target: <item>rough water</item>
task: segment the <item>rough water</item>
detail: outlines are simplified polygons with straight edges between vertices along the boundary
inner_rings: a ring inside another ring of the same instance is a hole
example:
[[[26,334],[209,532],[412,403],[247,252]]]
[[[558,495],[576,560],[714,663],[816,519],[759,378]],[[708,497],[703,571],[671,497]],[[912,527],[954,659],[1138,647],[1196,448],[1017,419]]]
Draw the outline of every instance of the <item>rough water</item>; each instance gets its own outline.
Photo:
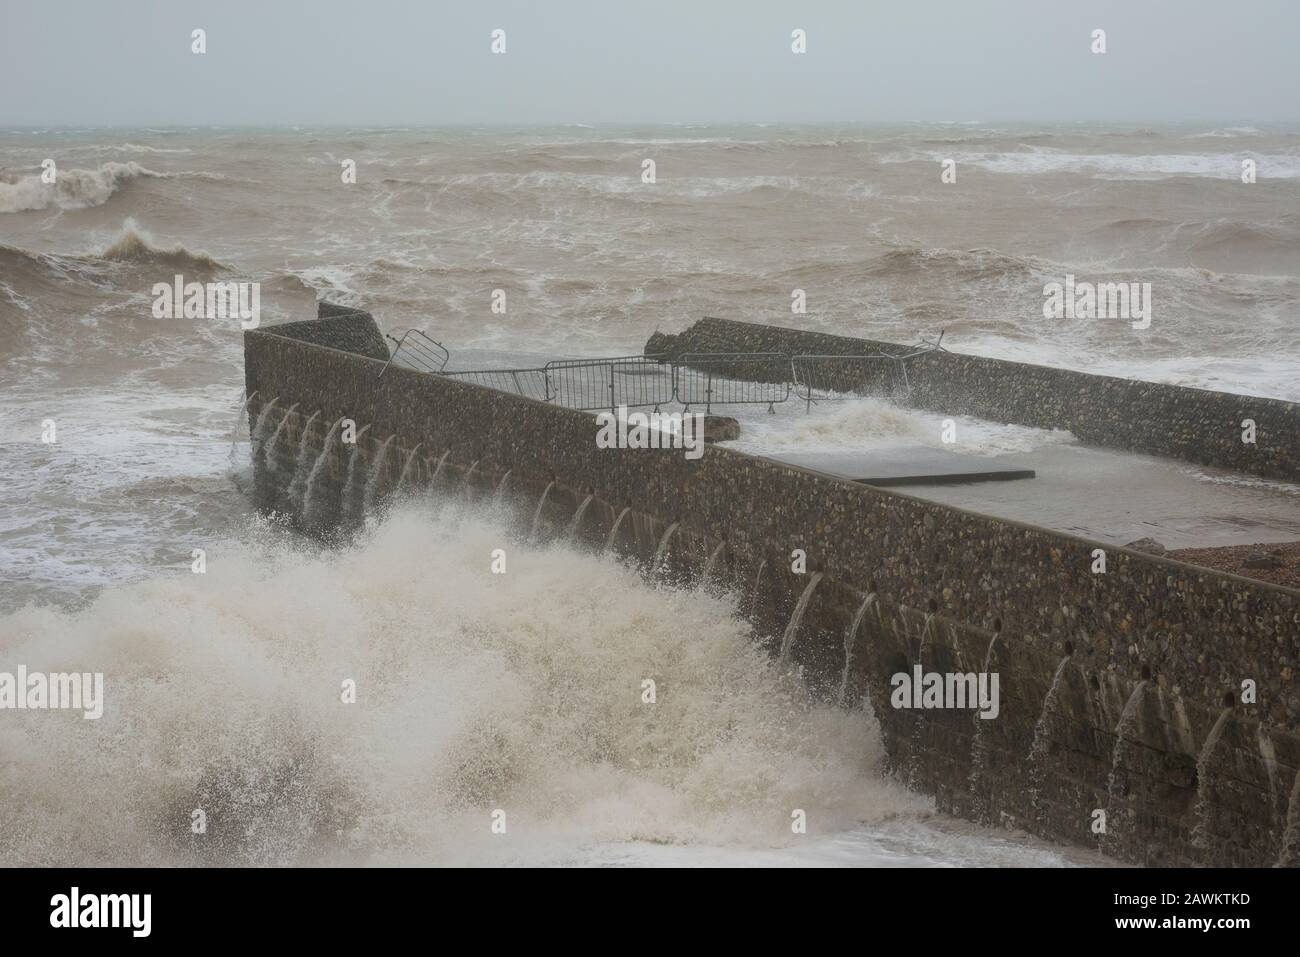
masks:
[[[614,129],[0,131],[0,456],[7,487],[0,519],[0,665],[104,670],[108,707],[100,722],[49,713],[11,713],[0,729],[0,863],[371,861],[528,863],[1059,864],[1067,859],[1026,840],[934,818],[925,802],[879,777],[879,737],[865,716],[807,703],[795,681],[751,650],[728,598],[662,591],[617,564],[564,548],[517,546],[508,576],[487,574],[487,555],[508,528],[500,515],[410,510],[342,552],[317,554],[249,513],[241,342],[237,323],[151,317],[153,283],[221,278],[261,282],[263,323],[311,316],[317,294],[371,308],[386,330],[422,326],[466,364],[490,354],[589,355],[635,353],[654,329],[674,330],[705,314],[909,342],[944,331],[947,348],[1123,375],[1300,400],[1295,325],[1300,289],[1300,132],[1273,128],[1001,129],[956,125],[896,127],[693,127]],[[905,411],[883,405],[828,408],[783,429],[746,415],[747,447],[895,439],[918,431]],[[1043,285],[1066,279],[1152,283],[1152,326],[1138,333],[1125,320],[1043,319]],[[1010,428],[977,433],[989,450],[1016,450],[1069,437]],[[189,839],[187,816],[199,804],[219,810],[224,837],[199,846]],[[658,711],[642,711],[638,689],[649,668],[667,677]],[[339,681],[358,680],[359,704],[339,705]],[[491,810],[507,812],[509,840],[488,831]],[[790,808],[808,811],[809,834],[790,834]],[[192,548],[209,551],[207,575],[189,574]],[[1258,183],[1240,182],[1241,159],[1257,161]],[[792,289],[806,291],[807,315],[791,314]],[[56,184],[39,181],[47,156],[59,164]],[[956,160],[957,183],[939,182],[945,158]],[[342,160],[356,160],[357,183],[341,182]],[[640,181],[645,158],[655,159],[657,183]],[[492,312],[493,289],[506,291],[506,314]],[[40,441],[52,419],[58,442]]]

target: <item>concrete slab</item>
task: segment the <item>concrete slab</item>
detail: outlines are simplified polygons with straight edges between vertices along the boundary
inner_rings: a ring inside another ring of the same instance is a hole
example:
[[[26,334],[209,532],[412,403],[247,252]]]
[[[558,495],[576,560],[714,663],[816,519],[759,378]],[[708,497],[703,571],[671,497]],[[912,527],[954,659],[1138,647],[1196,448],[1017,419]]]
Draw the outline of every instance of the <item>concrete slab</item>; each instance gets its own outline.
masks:
[[[963,455],[933,448],[917,446],[857,451],[813,452],[793,451],[772,453],[767,456],[779,461],[873,486],[945,485],[1033,478],[1036,474],[1032,468],[1010,464],[986,457]]]
[[[1038,475],[1034,482],[976,485],[921,484],[901,489],[907,494],[1001,517],[1036,524],[1099,541],[1123,545],[1142,538],[1154,538],[1170,549],[1300,541],[1300,486],[1164,459],[1078,445],[1067,445],[990,458],[990,465],[1033,468]]]

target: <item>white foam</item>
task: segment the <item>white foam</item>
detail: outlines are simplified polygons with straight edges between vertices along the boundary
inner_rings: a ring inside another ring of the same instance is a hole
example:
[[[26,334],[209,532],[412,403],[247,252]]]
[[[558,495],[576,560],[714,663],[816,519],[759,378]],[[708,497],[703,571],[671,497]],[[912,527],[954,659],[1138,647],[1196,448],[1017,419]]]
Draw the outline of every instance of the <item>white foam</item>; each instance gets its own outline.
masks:
[[[825,836],[898,816],[928,814],[929,803],[879,778],[880,739],[868,715],[809,703],[799,683],[776,669],[723,598],[651,587],[632,568],[564,548],[535,548],[514,540],[492,516],[410,507],[377,529],[355,549],[318,555],[256,528],[242,542],[208,543],[207,571],[107,589],[80,613],[28,608],[0,619],[0,659],[38,669],[103,671],[106,703],[103,719],[76,723],[50,712],[8,714],[0,732],[9,772],[0,781],[0,864],[118,864],[191,861],[190,812],[202,806],[210,818],[211,859],[242,863],[339,860],[438,863],[500,862],[625,841],[775,850],[793,845],[791,808],[805,809],[813,832]],[[509,574],[489,572],[491,550],[508,548]],[[507,814],[508,837],[491,834],[491,811]],[[657,682],[657,704],[641,704],[644,678]],[[343,680],[356,681],[357,704],[339,700]]]
[[[55,183],[43,183],[39,174],[22,177],[12,182],[0,182],[0,213],[52,209],[78,209],[105,204],[121,184],[138,177],[155,177],[163,175],[133,162],[108,162],[93,170],[57,170]]]
[[[1004,152],[907,152],[882,158],[882,162],[904,162],[924,159],[936,163],[952,158],[959,166],[968,165],[991,172],[1007,174],[1090,173],[1098,178],[1117,179],[1144,179],[1182,177],[1201,177],[1231,180],[1240,178],[1243,159],[1253,159],[1257,164],[1259,178],[1292,179],[1300,178],[1300,157],[1292,153],[1255,154],[1250,153],[1160,154],[1142,155],[1110,153],[1076,153],[1048,148],[1034,148],[1025,150]]]
[[[1068,430],[1047,430],[993,422],[960,415],[949,416],[906,408],[880,398],[837,396],[823,399],[807,410],[804,401],[793,395],[788,402],[777,406],[779,413],[769,415],[763,406],[718,408],[719,413],[736,417],[741,422],[741,439],[726,445],[755,454],[789,451],[838,451],[925,446],[976,455],[991,456],[1031,451],[1042,446],[1073,443],[1076,439]],[[951,444],[943,441],[945,419],[953,419],[957,441]]]

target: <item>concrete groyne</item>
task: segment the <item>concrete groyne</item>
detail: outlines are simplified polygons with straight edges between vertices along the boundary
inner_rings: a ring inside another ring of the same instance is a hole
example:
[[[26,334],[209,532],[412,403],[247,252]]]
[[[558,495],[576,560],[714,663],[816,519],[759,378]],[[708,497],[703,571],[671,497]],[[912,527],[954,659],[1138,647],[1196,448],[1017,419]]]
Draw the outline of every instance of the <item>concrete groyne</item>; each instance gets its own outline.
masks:
[[[245,333],[246,377],[260,504],[316,529],[347,525],[398,487],[458,486],[474,497],[506,494],[523,502],[537,536],[562,536],[664,565],[661,573],[688,581],[703,576],[735,590],[774,655],[783,649],[816,695],[872,706],[882,728],[892,772],[957,815],[1102,850],[1119,859],[1152,864],[1269,865],[1298,862],[1300,703],[1294,673],[1300,655],[1300,593],[1028,525],[987,516],[716,447],[696,461],[670,449],[599,449],[593,415],[434,375],[385,364],[373,350],[373,320],[356,312]],[[1292,407],[1207,393],[1193,411],[1181,400],[1140,406],[1158,425],[1130,421],[1123,413],[1125,389],[1170,387],[1069,380],[1035,366],[1011,390],[1012,371],[956,372],[964,358],[940,352],[917,361],[944,364],[939,374],[912,377],[915,401],[942,406],[964,380],[977,400],[963,399],[958,411],[1075,430],[1081,439],[1115,421],[1111,442],[1150,451],[1163,440],[1192,461],[1234,462],[1240,453],[1216,437],[1159,440],[1156,433],[1206,415],[1239,420],[1248,406],[1268,435],[1294,421]],[[997,672],[1002,694],[997,718],[985,721],[970,710],[891,708],[891,677],[920,665],[925,672]],[[780,351],[791,331],[712,320],[692,349]],[[1272,440],[1251,471],[1271,475],[1290,467],[1296,451]],[[345,418],[360,430],[355,446],[339,440]],[[804,574],[790,570],[794,548],[808,555]],[[1092,572],[1097,548],[1107,551],[1107,572]],[[1243,681],[1255,688],[1253,703],[1242,702]],[[1093,424],[1086,414],[1093,407],[1109,419]],[[803,351],[830,352],[822,340]]]
[[[951,412],[1039,428],[1068,430],[1090,444],[1162,456],[1294,482],[1300,480],[1300,405],[1286,401],[1112,377],[938,350],[918,354],[907,360],[908,404],[921,409]],[[906,353],[908,348],[892,343],[706,317],[678,335],[655,334],[647,344],[646,352],[671,357],[689,353],[738,352],[799,354],[841,357]],[[893,364],[877,362],[838,371],[842,387],[885,393],[897,392]],[[1247,422],[1253,423],[1253,441],[1242,441]]]

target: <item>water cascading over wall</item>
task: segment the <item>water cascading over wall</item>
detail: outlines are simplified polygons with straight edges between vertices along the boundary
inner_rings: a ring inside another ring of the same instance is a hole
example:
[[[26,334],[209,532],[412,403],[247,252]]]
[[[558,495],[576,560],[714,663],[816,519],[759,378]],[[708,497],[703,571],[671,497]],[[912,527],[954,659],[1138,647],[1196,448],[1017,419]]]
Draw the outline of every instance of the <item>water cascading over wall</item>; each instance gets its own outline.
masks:
[[[894,775],[936,798],[940,808],[982,822],[1019,828],[1139,863],[1253,865],[1300,863],[1300,701],[1294,679],[1300,630],[1300,592],[851,483],[715,446],[694,462],[678,451],[597,449],[593,415],[393,366],[346,349],[379,335],[364,312],[245,333],[249,424],[267,433],[284,421],[274,448],[263,434],[256,485],[259,502],[317,530],[350,524],[400,484],[462,486],[472,495],[517,498],[538,537],[562,535],[651,561],[658,552],[663,575],[697,580],[707,566],[713,583],[737,590],[763,641],[801,671],[813,694],[875,709]],[[998,718],[982,721],[972,710],[906,710],[890,708],[890,677],[920,663],[926,672],[998,672],[1001,696]],[[332,427],[347,417],[362,431],[355,447],[345,447]],[[799,547],[808,553],[807,574],[791,573],[790,552]],[[1093,548],[1107,547],[1108,573],[1091,574]],[[1258,704],[1239,703],[1244,679],[1257,682]],[[305,469],[317,473],[311,488],[293,480]]]

